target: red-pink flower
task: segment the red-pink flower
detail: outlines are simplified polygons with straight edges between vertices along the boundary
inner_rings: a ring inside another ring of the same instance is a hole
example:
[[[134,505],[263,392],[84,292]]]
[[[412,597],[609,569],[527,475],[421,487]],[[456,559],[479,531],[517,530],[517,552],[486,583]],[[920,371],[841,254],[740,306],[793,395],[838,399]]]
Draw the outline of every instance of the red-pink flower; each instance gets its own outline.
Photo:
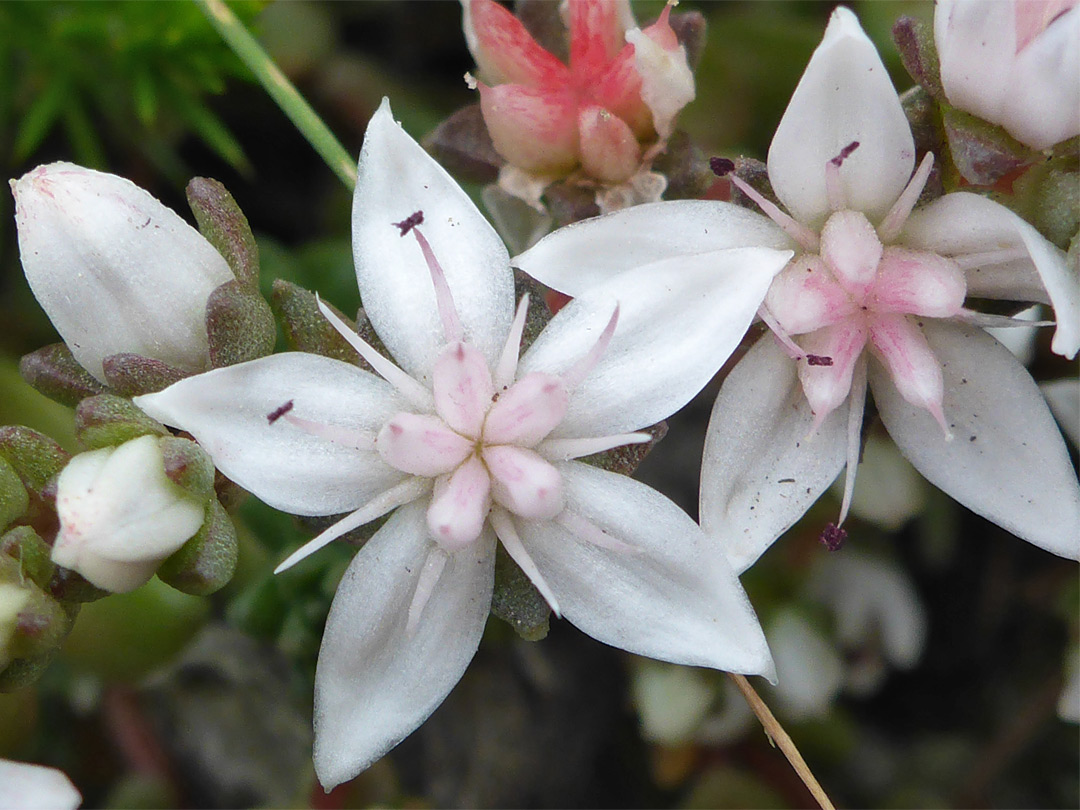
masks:
[[[493,0],[463,0],[465,37],[480,71],[481,110],[496,149],[511,165],[537,176],[564,176],[580,166],[586,174],[604,183],[624,183],[637,172],[651,144],[660,143],[672,133],[675,116],[694,96],[694,84],[684,51],[668,22],[669,6],[655,23],[642,30],[635,28],[627,0],[569,0],[566,10],[570,41],[568,65],[539,45],[515,16]]]

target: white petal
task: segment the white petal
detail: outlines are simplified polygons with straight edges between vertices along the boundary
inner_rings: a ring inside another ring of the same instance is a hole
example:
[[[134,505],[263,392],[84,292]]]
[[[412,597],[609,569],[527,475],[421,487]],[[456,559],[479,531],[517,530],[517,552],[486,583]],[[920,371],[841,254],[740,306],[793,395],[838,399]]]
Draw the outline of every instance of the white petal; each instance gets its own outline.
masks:
[[[633,550],[613,550],[578,538],[555,522],[520,521],[520,533],[524,545],[557,598],[564,617],[600,641],[641,655],[677,663],[711,667],[729,671],[772,676],[772,664],[764,636],[742,587],[720,551],[685,513],[656,491],[632,479],[575,462],[557,464],[563,475],[568,511],[585,518]]]
[[[736,247],[769,247],[786,250],[794,244],[777,226],[764,216],[730,203],[698,200],[680,200],[635,206],[618,212],[568,225],[547,236],[530,249],[513,259],[512,264],[546,285],[572,296],[580,295],[592,287],[628,270],[678,256],[687,256]],[[677,265],[668,272],[679,272]]]
[[[489,610],[494,576],[495,538],[489,529],[472,545],[451,554],[422,611],[412,635],[406,631],[410,605],[433,542],[428,537],[422,501],[401,507],[357,554],[340,583],[328,617],[319,656],[315,689],[315,771],[327,791],[370,766],[424,721],[447,696],[475,654]]]
[[[952,105],[991,122],[1001,123],[1003,110],[1007,105],[1016,48],[1016,10],[1014,2],[972,2],[968,0],[939,0],[934,15],[934,37],[940,61],[940,75],[945,94]]]
[[[1029,374],[1010,352],[977,327],[928,321],[923,330],[937,358],[942,362],[945,382],[944,413],[955,440],[943,442],[940,429],[929,413],[905,402],[879,368],[871,368],[870,383],[883,422],[901,451],[928,480],[972,510],[1022,538],[1052,552],[1073,559],[1080,557],[1080,488],[1061,435],[1042,396]]]
[[[101,361],[109,355],[130,352],[153,358],[193,373],[210,368],[204,310],[209,296],[217,286],[234,278],[227,264],[207,240],[170,209],[126,179],[65,163],[57,163],[35,169],[13,184],[21,260],[29,286],[78,361],[98,379],[105,380]]]
[[[911,177],[915,156],[913,137],[895,90],[875,48],[851,11],[841,6],[834,11],[821,44],[814,53],[776,131],[768,155],[768,171],[775,193],[798,222],[817,227],[823,222],[829,212],[824,166],[853,141],[860,145],[843,163],[839,173],[849,208],[864,212],[874,223],[884,217]]]
[[[1057,325],[1052,350],[1072,359],[1080,348],[1080,283],[1076,269],[1069,267],[1064,253],[1041,236],[1033,227],[1007,208],[979,195],[959,192],[949,194],[914,212],[901,231],[900,241],[906,245],[956,258],[976,253],[976,265],[966,270],[969,296],[1049,303],[1053,305]],[[977,263],[977,255],[1006,251],[1005,256],[1017,249],[1026,252],[1027,256],[997,263]]]
[[[289,423],[284,417],[270,424],[267,416],[291,400],[293,406],[290,415],[372,437],[405,403],[383,379],[346,363],[311,354],[284,353],[220,369],[180,381],[162,392],[135,398],[138,406],[160,422],[189,431],[210,455],[221,472],[274,508],[300,515],[323,515],[351,511],[404,478],[404,474],[383,462],[373,447],[359,448],[331,441]]]
[[[430,272],[414,236],[401,236],[394,224],[421,210],[425,218],[421,228],[445,274],[467,340],[483,353],[492,367],[497,360],[513,317],[513,280],[505,247],[495,232],[456,182],[395,122],[386,100],[370,121],[361,154],[353,207],[353,245],[358,284],[367,316],[398,363],[415,378],[426,376],[446,343]]]
[[[831,412],[813,436],[808,438],[814,418],[798,380],[795,362],[787,356],[768,333],[756,343],[725,379],[712,413],[705,444],[701,478],[700,520],[703,530],[723,548],[736,572],[745,570],[818,499],[845,466],[848,402]]]
[[[74,810],[82,803],[82,796],[65,774],[57,769],[32,764],[0,759],[0,807],[28,810]]]
[[[519,371],[563,372],[588,351],[610,319],[616,300],[621,308],[612,342],[583,382],[571,391],[566,418],[551,434],[552,438],[591,436],[632,431],[666,418],[684,405],[705,386],[734,350],[752,321],[773,277],[787,262],[792,252],[760,248],[742,248],[671,258],[631,270],[594,287],[568,303],[548,325],[523,358]]]
[[[1020,141],[1036,149],[1045,149],[1080,134],[1080,44],[1080,9],[1073,6],[1017,55],[1007,104],[1001,124]]]
[[[1056,417],[1064,432],[1074,445],[1080,445],[1080,380],[1073,378],[1065,378],[1041,384],[1040,388],[1044,395],[1052,412]]]

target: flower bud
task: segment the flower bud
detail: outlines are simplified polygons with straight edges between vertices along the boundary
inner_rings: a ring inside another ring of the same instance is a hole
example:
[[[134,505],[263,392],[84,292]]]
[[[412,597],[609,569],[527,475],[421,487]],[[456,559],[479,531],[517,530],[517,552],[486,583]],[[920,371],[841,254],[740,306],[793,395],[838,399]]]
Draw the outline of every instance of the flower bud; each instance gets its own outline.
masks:
[[[51,556],[57,564],[76,571],[96,586],[115,592],[131,591],[149,581],[161,563],[198,531],[204,519],[204,506],[167,478],[159,439],[145,435],[115,448],[108,448],[76,455],[60,474],[57,485],[57,509],[60,525]]]
[[[146,192],[125,179],[63,162],[36,168],[11,185],[16,202],[16,218],[22,265],[31,289],[80,364],[104,382],[103,359],[117,353],[135,353],[193,373],[210,369],[205,310],[211,291],[234,277],[225,260],[196,230]]]

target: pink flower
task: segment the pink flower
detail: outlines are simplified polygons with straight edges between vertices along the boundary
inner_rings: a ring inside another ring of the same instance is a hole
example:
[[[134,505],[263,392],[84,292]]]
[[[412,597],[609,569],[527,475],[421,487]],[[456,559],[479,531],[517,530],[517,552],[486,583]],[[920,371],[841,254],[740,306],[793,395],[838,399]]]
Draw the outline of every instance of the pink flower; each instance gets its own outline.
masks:
[[[514,166],[530,174],[551,177],[565,176],[579,166],[587,175],[604,183],[624,183],[638,171],[648,144],[666,139],[673,131],[675,115],[694,97],[694,84],[684,51],[667,21],[670,7],[666,7],[657,22],[643,30],[635,28],[627,0],[569,0],[567,7],[571,57],[567,65],[539,45],[515,16],[493,0],[463,0],[465,37],[480,71],[481,110],[497,151]]]
[[[1075,0],[938,0],[935,12],[934,36],[939,55],[941,81],[948,100],[954,106],[1002,127],[1018,140],[1035,149],[1045,149],[1080,134],[1080,11]]]

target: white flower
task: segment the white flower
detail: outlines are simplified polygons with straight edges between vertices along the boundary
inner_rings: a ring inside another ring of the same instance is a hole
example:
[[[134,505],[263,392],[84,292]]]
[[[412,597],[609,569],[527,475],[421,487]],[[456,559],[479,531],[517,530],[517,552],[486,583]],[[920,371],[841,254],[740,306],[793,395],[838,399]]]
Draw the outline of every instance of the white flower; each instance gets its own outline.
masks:
[[[686,403],[736,346],[770,281],[791,253],[761,249],[734,251],[722,258],[727,283],[671,311],[658,293],[666,285],[688,290],[714,261],[667,279],[647,270],[599,287],[560,311],[519,361],[518,353],[526,307],[513,307],[513,280],[504,246],[461,189],[395,122],[386,102],[369,124],[360,161],[353,213],[354,255],[365,312],[397,364],[381,356],[324,309],[325,313],[380,376],[325,357],[297,353],[277,355],[199,375],[137,401],[149,414],[192,433],[225,474],[276,508],[306,516],[353,512],[283,563],[282,568],[361,524],[393,511],[388,521],[359,552],[340,584],[327,623],[316,676],[315,765],[327,789],[364,769],[419,725],[445,698],[475,653],[490,607],[496,541],[502,544],[559,614],[602,641],[649,657],[745,672],[772,672],[766,644],[748,601],[723,555],[676,506],[643,484],[571,459],[644,438],[630,433],[664,418]],[[726,313],[727,331],[719,337],[703,326],[714,311]]]
[[[118,593],[130,591],[148,582],[162,563],[198,531],[204,520],[204,507],[166,477],[162,451],[156,437],[144,436],[114,447],[77,454],[58,476],[56,506],[60,524],[51,555],[55,563],[78,572],[94,585]]]
[[[210,369],[205,309],[210,292],[235,277],[223,258],[196,230],[144,190],[125,179],[63,162],[40,166],[10,184],[15,198],[21,262],[30,288],[79,363],[98,379],[105,382],[102,361],[112,354],[135,353],[192,373]]]
[[[82,796],[64,773],[56,769],[33,764],[0,759],[0,807],[24,810],[74,810],[82,803]]]
[[[954,106],[1002,127],[1018,140],[1034,149],[1045,149],[1080,134],[1080,9],[1074,0],[937,0],[934,21],[934,37],[939,56],[941,81],[948,100]]]
[[[722,540],[736,569],[743,570],[800,517],[847,464],[846,510],[854,482],[867,381],[884,425],[901,451],[926,478],[968,507],[1028,541],[1065,557],[1080,557],[1080,489],[1062,438],[1035,383],[1013,355],[976,325],[998,325],[1010,319],[982,316],[963,307],[966,296],[1051,303],[1057,319],[1053,350],[1072,358],[1080,347],[1080,283],[1062,253],[1016,215],[986,198],[968,193],[949,194],[913,211],[934,159],[928,154],[913,175],[915,148],[901,105],[878,55],[850,10],[838,8],[775,133],[767,161],[772,188],[791,216],[736,179],[769,217],[723,203],[686,200],[648,205],[567,227],[515,259],[515,265],[554,288],[573,296],[664,259],[671,268],[698,266],[702,252],[728,247],[797,246],[799,254],[775,280],[761,313],[774,332],[758,341],[726,377],[712,415],[703,461],[700,514],[704,530]],[[671,295],[703,295],[709,286]]]

